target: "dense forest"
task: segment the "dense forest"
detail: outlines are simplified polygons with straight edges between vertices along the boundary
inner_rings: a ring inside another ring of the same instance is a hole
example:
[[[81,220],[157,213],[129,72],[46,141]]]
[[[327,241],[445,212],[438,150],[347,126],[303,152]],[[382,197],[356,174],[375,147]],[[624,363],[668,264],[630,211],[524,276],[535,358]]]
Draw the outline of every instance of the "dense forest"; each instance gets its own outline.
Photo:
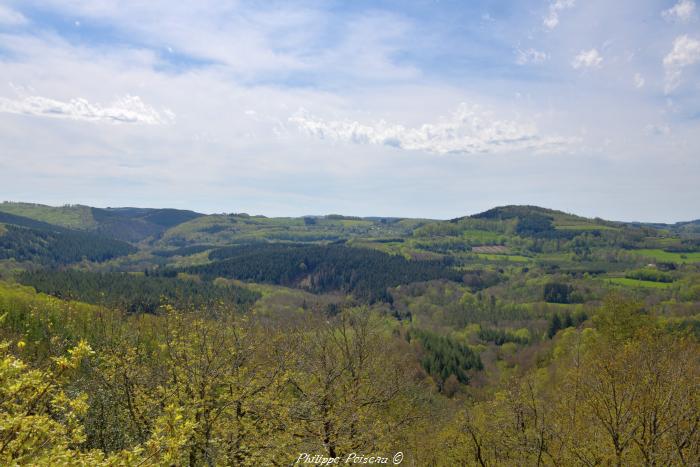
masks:
[[[700,251],[691,224],[630,224],[587,218],[531,206],[508,206],[448,221],[330,216],[271,218],[241,214],[206,215],[167,209],[60,207],[7,203],[0,207],[0,465],[295,465],[303,454],[343,463],[351,455],[391,460],[400,452],[403,465],[427,466],[616,465],[698,465],[700,461]]]
[[[78,262],[83,260],[101,262],[120,256],[124,256],[137,251],[131,244],[82,232],[38,230],[10,225],[3,227],[4,232],[0,237],[0,259],[14,259],[18,261],[33,261],[44,264],[55,265],[63,265]]]
[[[224,277],[263,283],[300,287],[319,293],[334,291],[352,293],[355,297],[371,302],[388,298],[387,289],[396,285],[442,278],[460,279],[460,275],[447,267],[447,260],[411,262],[400,256],[388,254],[371,249],[349,248],[343,245],[266,244],[224,248],[210,252],[209,258],[216,261],[209,264],[189,267],[184,270],[192,274],[200,274],[207,278]]]
[[[48,270],[23,272],[18,278],[19,283],[33,286],[37,291],[63,299],[79,301],[122,309],[130,313],[154,313],[165,303],[185,309],[203,309],[207,307],[228,306],[236,305],[247,308],[259,298],[259,294],[244,288],[231,285],[219,286],[197,280],[147,276],[124,273],[97,273],[73,270],[58,271]]]

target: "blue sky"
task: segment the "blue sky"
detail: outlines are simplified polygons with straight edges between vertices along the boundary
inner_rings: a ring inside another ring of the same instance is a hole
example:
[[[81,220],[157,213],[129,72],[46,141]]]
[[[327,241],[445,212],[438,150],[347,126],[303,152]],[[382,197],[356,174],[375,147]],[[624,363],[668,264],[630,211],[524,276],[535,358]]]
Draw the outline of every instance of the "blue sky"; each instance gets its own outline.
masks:
[[[581,214],[621,220],[672,221],[700,218],[700,7],[692,0],[624,0],[450,1],[242,2],[226,1],[0,0],[0,199],[40,202],[187,208],[207,212],[249,212],[276,216],[332,213],[451,218],[506,204],[535,204]]]

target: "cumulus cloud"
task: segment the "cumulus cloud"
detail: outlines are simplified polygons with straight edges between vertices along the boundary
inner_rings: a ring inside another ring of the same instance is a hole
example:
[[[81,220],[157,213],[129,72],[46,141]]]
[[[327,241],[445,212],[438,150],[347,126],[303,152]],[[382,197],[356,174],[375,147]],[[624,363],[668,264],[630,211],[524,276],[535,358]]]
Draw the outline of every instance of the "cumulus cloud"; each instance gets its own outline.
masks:
[[[27,23],[27,19],[20,13],[0,4],[0,25],[19,25]]]
[[[525,50],[518,49],[516,52],[516,63],[519,65],[524,65],[528,63],[541,63],[547,60],[548,56],[546,53],[532,48]]]
[[[653,124],[648,124],[645,128],[645,132],[650,135],[657,136],[666,136],[670,134],[671,130],[669,126],[664,124],[659,125]]]
[[[677,4],[670,8],[662,12],[662,17],[668,21],[688,22],[692,18],[695,11],[696,6],[694,0],[679,0]]]
[[[548,15],[543,18],[543,22],[544,26],[551,30],[557,27],[559,23],[559,13],[564,10],[571,8],[575,5],[575,0],[557,0],[552,2],[551,2],[549,6]]]
[[[482,110],[479,106],[462,103],[450,117],[440,119],[438,123],[427,123],[415,128],[408,128],[399,124],[390,124],[383,120],[368,124],[347,120],[326,120],[310,115],[306,110],[302,109],[288,119],[302,131],[316,138],[361,144],[382,145],[407,150],[415,150],[441,154],[466,154],[500,152],[519,150],[533,150],[539,152],[555,152],[561,150],[574,141],[565,138],[542,136],[534,124],[498,119],[490,112]]]
[[[581,51],[573,60],[571,64],[573,68],[577,69],[582,68],[596,68],[600,66],[603,60],[602,56],[599,53],[596,49],[592,49],[587,51]]]
[[[665,90],[667,94],[677,88],[680,84],[682,71],[686,67],[694,64],[700,62],[700,41],[685,35],[675,38],[672,50],[664,57],[663,62],[666,74],[665,79]]]
[[[634,84],[637,89],[639,89],[643,87],[645,83],[645,79],[644,78],[640,73],[636,73],[634,76]]]
[[[168,123],[174,120],[175,115],[169,110],[165,109],[160,112],[144,103],[139,96],[127,95],[105,106],[98,104],[93,104],[83,98],[77,98],[66,101],[62,101],[40,96],[25,96],[15,99],[0,97],[0,112],[94,122],[103,122],[133,124],[144,124],[151,125]]]

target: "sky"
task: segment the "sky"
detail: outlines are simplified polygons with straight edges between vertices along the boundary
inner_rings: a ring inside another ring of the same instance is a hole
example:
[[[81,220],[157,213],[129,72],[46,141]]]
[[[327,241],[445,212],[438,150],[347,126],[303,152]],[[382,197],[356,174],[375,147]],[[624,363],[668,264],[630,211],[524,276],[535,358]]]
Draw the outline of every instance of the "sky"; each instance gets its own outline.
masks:
[[[345,215],[453,218],[508,204],[531,204],[615,220],[669,222],[700,218],[700,7],[695,0],[620,0],[328,1],[0,0],[0,199],[58,205],[173,207],[206,212],[243,212],[276,216],[340,213]]]

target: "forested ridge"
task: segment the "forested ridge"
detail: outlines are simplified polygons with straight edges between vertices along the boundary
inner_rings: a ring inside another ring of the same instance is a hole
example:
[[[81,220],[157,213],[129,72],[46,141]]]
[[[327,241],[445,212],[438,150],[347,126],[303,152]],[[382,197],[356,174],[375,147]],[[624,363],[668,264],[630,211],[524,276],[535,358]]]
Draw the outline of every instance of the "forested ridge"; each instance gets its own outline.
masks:
[[[303,245],[269,244],[226,248],[212,251],[208,257],[215,261],[209,264],[185,268],[186,272],[210,278],[223,277],[289,286],[300,286],[319,293],[337,291],[350,293],[359,298],[372,302],[388,297],[387,288],[402,284],[441,278],[460,279],[460,275],[448,268],[445,261],[431,261],[411,262],[402,257],[368,249],[352,248],[342,245]]]

